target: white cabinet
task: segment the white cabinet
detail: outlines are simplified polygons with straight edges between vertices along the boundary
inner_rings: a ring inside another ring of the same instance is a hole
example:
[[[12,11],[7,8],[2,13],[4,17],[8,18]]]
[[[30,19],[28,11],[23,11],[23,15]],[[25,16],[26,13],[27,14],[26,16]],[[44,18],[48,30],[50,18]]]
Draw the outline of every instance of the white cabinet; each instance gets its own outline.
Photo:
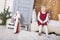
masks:
[[[30,24],[31,21],[33,8],[34,0],[14,0],[13,11],[14,14],[17,10],[20,12],[21,16],[21,23],[24,24]]]

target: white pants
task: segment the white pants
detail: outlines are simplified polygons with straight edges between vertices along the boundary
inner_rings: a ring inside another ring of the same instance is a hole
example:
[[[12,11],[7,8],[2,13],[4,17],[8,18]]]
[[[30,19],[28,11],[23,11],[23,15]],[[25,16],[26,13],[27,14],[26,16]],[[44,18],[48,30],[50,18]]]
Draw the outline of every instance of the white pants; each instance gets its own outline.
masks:
[[[45,29],[45,32],[47,36],[48,34],[48,29],[47,25],[44,25]],[[40,25],[39,28],[39,33],[43,32],[42,31],[42,25]]]

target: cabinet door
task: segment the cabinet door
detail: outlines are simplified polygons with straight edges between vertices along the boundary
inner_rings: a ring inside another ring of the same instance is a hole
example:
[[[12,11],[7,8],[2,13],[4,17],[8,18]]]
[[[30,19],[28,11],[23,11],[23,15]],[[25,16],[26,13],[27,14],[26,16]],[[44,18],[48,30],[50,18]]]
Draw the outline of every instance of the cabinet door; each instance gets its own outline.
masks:
[[[17,11],[18,10],[20,12],[21,16],[21,23],[24,24],[30,24],[31,21],[33,8],[34,0],[16,0],[14,6],[14,10]]]

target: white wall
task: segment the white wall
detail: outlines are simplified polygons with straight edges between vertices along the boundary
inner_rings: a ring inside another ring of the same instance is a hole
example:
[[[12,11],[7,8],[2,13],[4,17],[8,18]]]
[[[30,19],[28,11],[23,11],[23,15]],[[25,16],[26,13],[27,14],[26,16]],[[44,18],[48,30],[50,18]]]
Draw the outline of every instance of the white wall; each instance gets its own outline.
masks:
[[[10,7],[10,11],[12,11],[13,4],[13,0],[6,0],[6,4],[5,4],[5,0],[0,0],[0,12],[2,12],[4,8],[4,4],[5,5],[7,6],[5,6],[7,9],[9,5]]]
[[[0,0],[0,12],[2,12],[4,8],[4,6],[5,0]]]
[[[10,8],[10,11],[12,11],[13,4],[13,0],[6,0],[6,7],[7,9],[9,5]]]

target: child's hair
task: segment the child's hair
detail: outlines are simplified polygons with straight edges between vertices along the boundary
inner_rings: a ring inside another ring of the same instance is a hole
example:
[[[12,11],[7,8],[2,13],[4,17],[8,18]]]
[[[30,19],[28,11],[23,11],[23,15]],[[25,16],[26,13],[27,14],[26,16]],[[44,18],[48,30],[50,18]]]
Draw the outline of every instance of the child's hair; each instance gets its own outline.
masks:
[[[46,5],[41,5],[40,11],[43,6],[46,10],[45,10],[47,13]]]
[[[41,7],[45,7],[46,8],[46,5],[41,5]],[[47,9],[46,9],[46,13],[49,13]]]
[[[41,5],[41,7],[45,7],[46,9],[46,5]]]

